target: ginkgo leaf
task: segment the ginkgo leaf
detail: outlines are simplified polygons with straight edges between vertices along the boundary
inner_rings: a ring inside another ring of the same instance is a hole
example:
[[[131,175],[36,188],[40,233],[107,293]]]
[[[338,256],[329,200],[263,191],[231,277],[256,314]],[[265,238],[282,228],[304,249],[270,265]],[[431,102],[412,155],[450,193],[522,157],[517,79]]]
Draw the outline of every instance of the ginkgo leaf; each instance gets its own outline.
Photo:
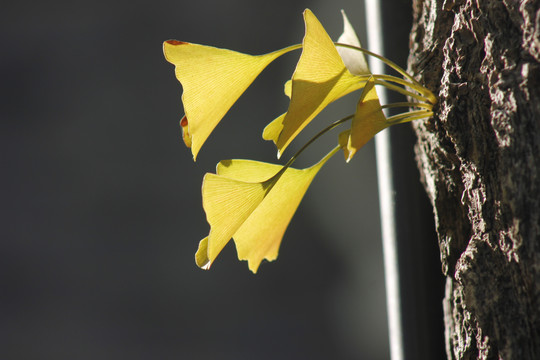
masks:
[[[241,181],[214,174],[206,174],[203,180],[202,194],[203,200],[203,207],[206,213],[207,220],[211,227],[210,233],[208,237],[208,259],[211,264],[223,248],[242,224],[262,201],[267,193],[267,189],[271,184]]]
[[[364,75],[371,74],[367,62],[363,53],[353,49],[341,47],[338,47],[337,50],[343,60],[345,65],[350,72],[355,75]],[[361,44],[355,31],[348,19],[345,12],[342,9],[342,13],[344,28],[342,35],[338,39],[338,43],[355,46],[360,48]]]
[[[272,121],[264,128],[262,136],[264,140],[278,141],[277,140],[283,128],[283,122],[287,114],[288,113],[284,113],[277,118]]]
[[[282,122],[282,128],[277,138],[275,129],[270,132],[275,137],[264,136],[264,138],[275,142],[278,149],[278,158],[301,130],[321,111],[330,103],[347,94],[363,87],[364,83],[348,71],[331,39],[313,13],[308,8],[304,13],[306,31],[303,43],[303,50],[292,79],[291,99],[288,111]],[[275,122],[270,124],[279,130],[279,123]]]
[[[208,257],[208,237],[206,237],[200,241],[198,249],[195,255],[195,259],[197,266],[198,266],[203,269],[208,270],[211,264],[211,263]]]
[[[355,75],[365,75],[370,73],[364,54],[353,49],[338,47],[337,50],[348,70]],[[351,45],[359,47],[361,46],[357,36],[344,11],[342,9],[342,13],[344,25],[344,30],[338,41],[339,43]],[[286,113],[275,119],[264,128],[263,135],[263,139],[276,141],[283,127],[283,123]],[[284,91],[285,95],[291,98],[292,88],[292,80],[288,80],[284,86]]]
[[[289,80],[285,83],[284,88],[284,92],[287,97],[291,98],[292,90],[292,80]]]
[[[351,129],[342,132],[339,136],[339,143],[343,150],[347,162],[349,162],[358,150],[362,147],[379,132],[390,125],[387,120],[384,114],[377,94],[373,77],[370,77],[363,90],[360,98],[357,104],[357,108],[352,122]]]
[[[165,41],[163,47],[166,60],[175,65],[175,73],[183,88],[182,100],[185,113],[183,129],[183,135],[186,146],[191,147],[194,160],[207,138],[231,107],[265,67],[278,57],[299,47],[292,47],[273,52],[268,54],[255,56],[224,49],[173,40]]]
[[[283,166],[248,160],[235,160],[223,161],[218,164],[216,174],[206,174],[203,184],[203,205],[211,228],[209,236],[201,241],[196,257],[197,265],[208,269],[219,253],[232,237],[235,242],[239,259],[246,260],[251,271],[256,273],[263,259],[271,261],[276,259],[282,238],[287,227],[312,180],[324,164],[340,148],[337,148],[315,165],[306,169],[286,168],[283,172]]]

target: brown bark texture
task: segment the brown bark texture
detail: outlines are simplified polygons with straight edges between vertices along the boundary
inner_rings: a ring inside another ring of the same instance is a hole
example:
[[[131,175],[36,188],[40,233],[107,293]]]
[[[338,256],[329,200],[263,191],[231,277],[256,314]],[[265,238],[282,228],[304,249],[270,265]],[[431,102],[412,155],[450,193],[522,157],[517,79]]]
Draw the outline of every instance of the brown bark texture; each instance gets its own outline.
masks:
[[[415,150],[422,181],[433,206],[443,272],[446,277],[446,292],[443,300],[447,359],[540,359],[540,0],[416,0],[413,4],[414,17],[410,43],[409,70],[439,97],[434,118],[414,124],[418,140]]]

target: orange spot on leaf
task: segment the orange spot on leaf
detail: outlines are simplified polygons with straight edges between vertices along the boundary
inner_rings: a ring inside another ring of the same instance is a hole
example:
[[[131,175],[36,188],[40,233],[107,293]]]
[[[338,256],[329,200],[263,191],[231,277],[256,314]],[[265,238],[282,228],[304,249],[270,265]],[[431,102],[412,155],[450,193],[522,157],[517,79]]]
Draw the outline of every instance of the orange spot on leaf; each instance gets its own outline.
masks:
[[[180,124],[180,125],[182,129],[182,137],[186,147],[191,148],[192,143],[191,139],[191,135],[189,132],[188,125],[188,121],[186,116],[185,116],[181,119]]]
[[[186,117],[187,116],[185,116],[181,119],[180,124],[182,127],[186,127],[188,125],[188,121]]]
[[[186,44],[188,43],[176,40],[168,40],[165,42],[171,45],[179,45]]]

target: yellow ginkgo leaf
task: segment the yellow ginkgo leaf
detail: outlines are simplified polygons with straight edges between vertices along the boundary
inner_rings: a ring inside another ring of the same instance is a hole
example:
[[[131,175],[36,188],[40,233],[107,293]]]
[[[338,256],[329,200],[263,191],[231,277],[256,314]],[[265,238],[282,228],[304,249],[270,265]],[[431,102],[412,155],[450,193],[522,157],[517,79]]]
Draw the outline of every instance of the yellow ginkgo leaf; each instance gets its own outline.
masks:
[[[262,201],[266,195],[268,188],[273,184],[262,182],[249,182],[233,179],[215,174],[206,174],[203,180],[202,193],[203,203],[203,207],[206,213],[207,220],[211,227],[210,233],[208,237],[208,245],[207,254],[210,265],[242,224]]]
[[[367,62],[363,53],[353,49],[341,47],[338,47],[337,50],[343,60],[345,65],[350,72],[355,75],[366,75],[371,74]],[[356,33],[349,21],[344,11],[342,9],[342,13],[344,28],[342,35],[338,39],[338,43],[355,46],[360,48],[361,46],[360,42]]]
[[[287,97],[291,98],[292,90],[292,80],[289,80],[285,83],[284,88],[284,92]]]
[[[255,56],[224,49],[172,40],[168,40],[163,44],[165,59],[176,66],[175,73],[183,88],[182,98],[185,114],[182,127],[184,140],[187,146],[191,148],[194,159],[196,159],[198,152],[210,134],[231,107],[265,67],[278,57],[299,47],[291,47],[263,55]]]
[[[239,259],[246,260],[251,271],[256,273],[263,259],[271,261],[276,259],[282,238],[287,227],[312,180],[324,164],[340,148],[336,148],[318,163],[308,169],[296,169],[288,167],[284,170],[283,166],[248,160],[232,160],[219,162],[216,175],[207,173],[203,182],[203,205],[211,228],[209,236],[201,241],[196,256],[197,265],[206,269],[210,266],[224,246],[233,238],[236,246]]]
[[[198,266],[203,269],[208,270],[211,264],[210,260],[208,258],[208,237],[206,237],[200,241],[198,249],[195,255],[195,259],[197,266]]]
[[[275,142],[276,142],[283,128],[283,122],[287,114],[288,113],[284,113],[277,118],[270,122],[264,129],[263,134],[262,136],[264,140],[271,140]]]
[[[363,90],[360,98],[357,104],[357,108],[352,122],[351,129],[343,132],[339,136],[339,143],[343,150],[346,161],[349,162],[358,150],[362,147],[379,132],[389,126],[390,126],[384,114],[377,94],[373,77],[370,77]]]
[[[275,128],[264,136],[265,139],[274,141],[278,149],[278,158],[301,130],[321,111],[330,103],[347,94],[363,87],[364,82],[348,71],[334,44],[320,23],[312,12],[308,8],[304,13],[306,31],[303,43],[303,50],[292,79],[291,99],[288,111],[281,122],[283,127],[279,131],[279,122],[274,122],[269,125]],[[275,133],[279,133],[279,137],[275,137]]]

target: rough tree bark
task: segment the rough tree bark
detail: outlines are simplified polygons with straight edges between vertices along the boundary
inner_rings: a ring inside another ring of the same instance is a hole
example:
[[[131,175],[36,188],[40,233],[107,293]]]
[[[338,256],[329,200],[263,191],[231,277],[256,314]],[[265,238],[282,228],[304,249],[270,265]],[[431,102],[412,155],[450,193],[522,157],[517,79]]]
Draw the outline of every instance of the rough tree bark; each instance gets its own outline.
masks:
[[[414,124],[418,139],[415,151],[424,186],[433,205],[443,273],[447,277],[444,303],[446,352],[449,359],[540,359],[540,0],[416,0],[413,5],[414,15],[409,62],[409,70],[439,97],[436,114],[430,121]]]

